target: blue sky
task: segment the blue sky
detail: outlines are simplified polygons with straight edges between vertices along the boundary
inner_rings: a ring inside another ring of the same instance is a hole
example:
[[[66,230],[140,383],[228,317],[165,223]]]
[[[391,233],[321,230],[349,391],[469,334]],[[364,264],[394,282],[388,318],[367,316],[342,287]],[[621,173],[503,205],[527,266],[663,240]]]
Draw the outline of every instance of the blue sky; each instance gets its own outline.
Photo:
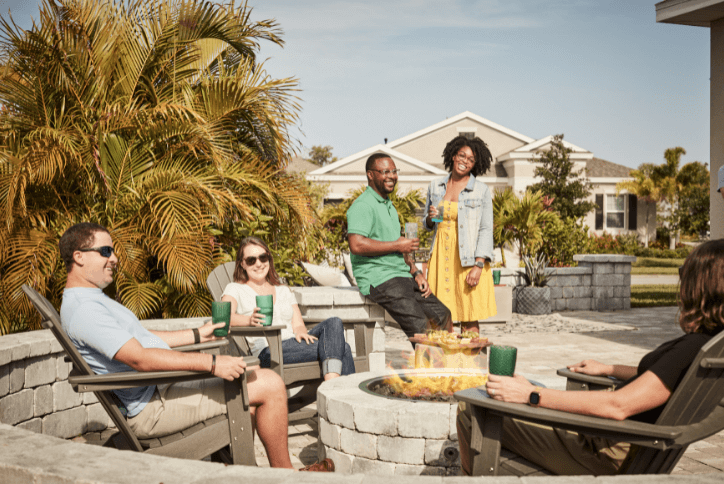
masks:
[[[655,1],[643,0],[304,0],[250,0],[254,19],[276,18],[284,32],[285,48],[263,45],[260,58],[268,58],[265,67],[273,77],[298,77],[302,104],[298,136],[303,147],[331,145],[340,158],[377,144],[401,137],[467,110],[535,139],[563,132],[566,140],[593,152],[595,156],[635,168],[642,163],[662,163],[664,149],[681,145],[688,151],[681,161],[709,161],[709,29],[655,23]],[[19,25],[29,25],[29,16],[37,12],[36,1],[0,0],[0,12],[5,15],[9,8]]]

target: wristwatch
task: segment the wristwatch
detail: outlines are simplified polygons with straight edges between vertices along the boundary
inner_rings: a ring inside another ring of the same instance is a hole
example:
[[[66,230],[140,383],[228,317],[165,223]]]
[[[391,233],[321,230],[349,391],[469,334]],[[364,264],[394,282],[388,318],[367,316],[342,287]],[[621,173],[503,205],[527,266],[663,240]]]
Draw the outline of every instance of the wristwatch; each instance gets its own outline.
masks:
[[[419,270],[417,270],[412,274],[413,280],[418,274],[422,274],[422,271],[418,269]]]
[[[540,402],[540,393],[541,387],[536,386],[533,392],[532,391],[529,397],[529,405],[535,407],[539,406]]]
[[[481,269],[485,267],[485,262],[483,261],[476,261],[474,265],[479,268],[481,268]]]

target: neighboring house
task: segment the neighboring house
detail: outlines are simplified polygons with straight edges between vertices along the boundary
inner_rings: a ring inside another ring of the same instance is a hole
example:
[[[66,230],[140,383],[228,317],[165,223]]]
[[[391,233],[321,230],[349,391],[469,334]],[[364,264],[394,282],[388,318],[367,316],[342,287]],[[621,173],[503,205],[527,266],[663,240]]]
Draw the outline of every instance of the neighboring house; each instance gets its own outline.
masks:
[[[365,168],[366,159],[373,153],[382,152],[389,155],[400,170],[398,185],[402,192],[419,188],[424,195],[431,180],[447,174],[443,164],[442,153],[445,146],[451,139],[460,134],[472,137],[477,136],[486,142],[494,159],[493,168],[481,179],[493,190],[502,190],[509,186],[518,194],[537,181],[534,175],[538,153],[549,148],[553,135],[537,140],[509,129],[469,112],[465,112],[434,125],[383,145],[376,145],[318,169],[307,173],[307,180],[330,183],[330,191],[327,197],[327,202],[335,202],[346,198],[351,191],[367,183]],[[591,198],[600,207],[583,221],[597,234],[605,232],[616,234],[637,231],[642,237],[646,232],[646,214],[649,210],[649,235],[652,240],[656,230],[656,204],[638,201],[635,196],[624,193],[616,195],[616,183],[628,178],[630,168],[593,157],[593,153],[564,141],[564,145],[573,150],[569,155],[577,170],[585,168],[594,188]]]
[[[298,156],[294,156],[286,168],[286,172],[297,173],[308,173],[318,169],[320,165],[317,165],[306,160]]]

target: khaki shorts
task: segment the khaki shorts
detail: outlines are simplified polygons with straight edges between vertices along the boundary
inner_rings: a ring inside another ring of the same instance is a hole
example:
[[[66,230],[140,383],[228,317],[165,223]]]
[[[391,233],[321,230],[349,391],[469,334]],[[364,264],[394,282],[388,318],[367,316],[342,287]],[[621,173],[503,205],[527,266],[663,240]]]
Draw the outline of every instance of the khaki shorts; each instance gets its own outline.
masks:
[[[224,388],[224,380],[219,378],[208,379],[158,386],[152,398],[138,415],[128,419],[128,423],[138,438],[142,439],[159,437],[175,433],[219,415],[226,414],[226,404]]]

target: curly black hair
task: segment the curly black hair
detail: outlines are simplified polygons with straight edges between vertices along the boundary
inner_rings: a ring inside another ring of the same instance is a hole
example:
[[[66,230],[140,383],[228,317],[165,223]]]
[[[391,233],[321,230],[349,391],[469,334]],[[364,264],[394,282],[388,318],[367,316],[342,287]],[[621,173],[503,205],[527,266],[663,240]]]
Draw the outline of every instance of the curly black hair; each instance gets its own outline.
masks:
[[[487,146],[483,140],[477,137],[470,139],[463,135],[459,135],[450,141],[446,146],[443,152],[444,166],[448,172],[452,172],[453,166],[453,158],[458,152],[462,148],[466,146],[472,150],[475,159],[475,163],[470,173],[476,177],[483,175],[489,170],[492,164],[492,156]]]

